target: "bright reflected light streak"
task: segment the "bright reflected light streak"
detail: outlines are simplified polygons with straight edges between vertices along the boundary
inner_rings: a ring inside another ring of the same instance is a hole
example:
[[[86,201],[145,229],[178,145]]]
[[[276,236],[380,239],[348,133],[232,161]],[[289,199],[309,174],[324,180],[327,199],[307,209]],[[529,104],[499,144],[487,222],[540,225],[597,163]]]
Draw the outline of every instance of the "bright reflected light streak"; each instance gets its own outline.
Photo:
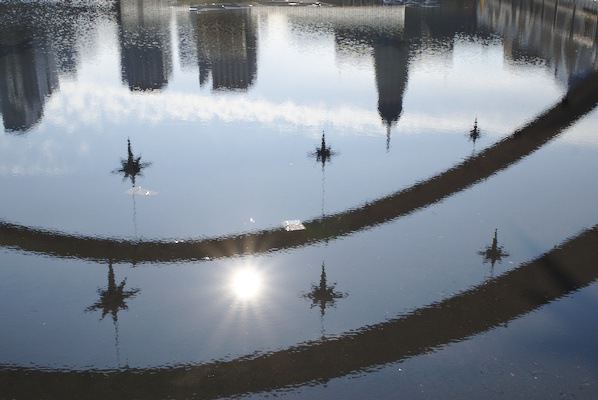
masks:
[[[234,272],[232,280],[232,289],[236,297],[243,300],[248,300],[256,297],[261,292],[263,280],[260,273],[254,269],[246,266],[245,268]]]
[[[272,264],[268,257],[250,257],[236,260],[220,261],[213,262],[222,267],[215,269],[220,284],[214,286],[212,292],[206,294],[208,299],[213,300],[211,305],[215,318],[212,322],[212,330],[206,338],[206,345],[210,352],[230,352],[232,347],[244,352],[248,347],[259,348],[267,348],[270,344],[281,340],[272,329],[273,325],[284,320],[285,307],[281,307],[277,304],[284,296],[275,289],[281,285],[275,283],[280,282],[280,268]],[[223,288],[226,293],[222,293]]]

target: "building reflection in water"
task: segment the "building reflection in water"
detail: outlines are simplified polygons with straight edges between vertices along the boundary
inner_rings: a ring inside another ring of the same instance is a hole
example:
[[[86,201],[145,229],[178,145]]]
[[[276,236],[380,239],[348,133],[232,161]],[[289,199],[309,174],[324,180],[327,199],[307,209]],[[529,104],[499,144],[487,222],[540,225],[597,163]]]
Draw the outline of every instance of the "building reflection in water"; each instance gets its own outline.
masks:
[[[357,7],[331,7],[315,11],[308,8],[294,10],[289,14],[292,23],[303,27],[307,30],[330,28],[334,33],[336,48],[339,58],[343,54],[358,57],[366,57],[373,56],[376,82],[378,93],[378,112],[386,131],[386,147],[389,151],[391,129],[397,124],[403,110],[403,97],[408,78],[408,65],[410,57],[410,46],[404,34],[405,20],[405,7],[388,8],[370,7],[363,8]]]
[[[5,130],[18,133],[25,132],[41,120],[45,103],[47,99],[58,86],[58,73],[56,56],[53,52],[47,51],[48,43],[51,39],[43,29],[43,24],[39,26],[29,19],[23,20],[17,18],[11,22],[0,24],[0,108]],[[1,13],[3,8],[15,6],[2,4],[0,8]]]
[[[172,73],[172,54],[170,42],[170,35],[169,22],[170,16],[168,7],[163,0],[120,0],[119,5],[120,38],[121,50],[122,76],[123,83],[127,83],[131,91],[150,91],[165,88]]]
[[[97,22],[105,17],[114,18],[114,6],[110,3],[91,2],[74,7],[68,2],[1,2],[0,7],[0,15],[4,17],[0,26],[0,110],[6,131],[18,133],[26,132],[40,122],[43,116],[45,103],[58,88],[61,76],[76,76],[78,65],[80,44],[92,40],[98,26]]]
[[[504,37],[504,46],[506,58],[517,62],[534,63],[544,59],[556,77],[570,88],[578,83],[595,70],[598,59],[598,47],[595,43],[598,39],[598,4],[594,1],[583,0],[569,1],[547,0],[540,1],[502,0],[485,0],[484,6],[479,8],[477,18],[480,25],[488,28]]]
[[[239,10],[215,10],[207,12],[200,12],[195,14],[195,31],[197,42],[197,60],[199,68],[200,87],[204,85],[208,80],[211,71],[213,90],[232,89],[247,89],[253,84],[257,71],[257,32],[255,23],[247,9]]]
[[[508,257],[510,254],[503,250],[503,246],[498,246],[497,234],[497,230],[495,230],[494,237],[491,245],[487,246],[485,250],[477,252],[478,254],[484,257],[483,262],[484,264],[489,263],[491,264],[490,273],[490,278],[493,278],[494,267],[497,262],[500,263],[504,257]]]
[[[403,97],[407,82],[408,76],[409,46],[400,36],[397,37],[381,37],[373,42],[375,68],[377,89],[379,98],[378,103],[378,111],[383,122],[386,128],[386,150],[389,151],[390,147],[390,140],[391,128],[396,125],[403,111]]]

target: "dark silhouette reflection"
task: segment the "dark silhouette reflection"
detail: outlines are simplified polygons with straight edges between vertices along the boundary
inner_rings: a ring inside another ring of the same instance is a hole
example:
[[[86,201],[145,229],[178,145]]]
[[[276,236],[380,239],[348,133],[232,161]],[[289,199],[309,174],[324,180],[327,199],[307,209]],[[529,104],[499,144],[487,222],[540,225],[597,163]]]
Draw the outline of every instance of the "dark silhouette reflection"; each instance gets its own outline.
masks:
[[[493,241],[491,245],[486,247],[486,249],[477,253],[484,257],[483,264],[490,262],[491,266],[490,273],[490,277],[493,277],[493,273],[496,262],[500,263],[503,257],[509,257],[509,254],[503,250],[503,246],[498,246],[497,234],[497,230],[495,230]]]
[[[253,84],[257,71],[257,29],[248,10],[242,9],[238,10],[214,10],[207,12],[203,12],[195,14],[195,25],[197,41],[197,54],[199,69],[200,87],[207,82],[210,72],[212,76],[212,88],[216,90],[237,89],[246,90]]]
[[[59,87],[59,78],[65,75],[73,76],[77,71],[78,53],[81,42],[88,43],[97,21],[105,17],[112,18],[114,10],[111,4],[92,2],[79,2],[74,6],[72,2],[52,1],[34,2],[12,1],[0,2],[0,110],[6,131],[17,133],[26,132],[40,122],[43,116],[45,104]]]
[[[304,297],[312,301],[311,307],[319,307],[322,316],[324,316],[326,307],[334,307],[337,299],[341,299],[347,296],[347,294],[342,292],[338,292],[334,290],[336,285],[336,282],[328,286],[325,269],[325,264],[323,261],[322,266],[322,270],[319,285],[312,285],[312,290],[308,293],[304,294]]]
[[[314,152],[308,154],[312,157],[315,157],[317,162],[320,162],[322,166],[322,200],[321,211],[323,217],[324,215],[325,189],[325,167],[326,163],[331,161],[331,158],[337,154],[337,153],[331,150],[331,147],[326,145],[325,137],[325,133],[323,131],[322,135],[321,144]]]
[[[378,104],[378,110],[381,118],[386,128],[386,150],[389,151],[390,147],[390,140],[391,128],[396,125],[403,111],[403,97],[408,78],[409,48],[408,44],[400,37],[384,37],[374,42],[373,46],[377,88],[379,97]]]
[[[112,264],[109,264],[108,285],[105,289],[98,288],[98,292],[100,296],[100,300],[85,310],[87,312],[97,311],[102,310],[101,320],[108,314],[111,314],[114,323],[116,324],[118,320],[118,311],[128,309],[126,302],[126,300],[135,296],[141,289],[137,289],[125,290],[126,278],[118,285],[116,283],[115,276]]]
[[[131,180],[132,186],[135,187],[136,183],[136,176],[142,176],[142,170],[150,166],[151,166],[151,162],[141,162],[141,156],[135,157],[132,150],[130,139],[127,140],[128,157],[125,159],[121,159],[121,168],[113,171],[113,173],[118,174],[123,174],[123,180],[124,182],[127,178]]]
[[[570,1],[548,0],[540,1],[504,0],[486,0],[478,18],[480,25],[485,26],[500,34],[503,38],[506,58],[522,63],[537,63],[539,59],[545,59],[547,67],[553,72],[554,76],[571,89],[596,70],[596,50],[598,42],[598,8],[595,1]]]
[[[43,368],[8,366],[0,369],[0,382],[6,382],[4,394],[10,398],[46,398],[51,391],[59,397],[104,399],[109,391],[111,399],[126,399],[198,398],[205,399],[230,397],[247,393],[256,393],[320,382],[358,372],[370,371],[378,367],[434,351],[443,345],[458,342],[508,323],[597,280],[598,249],[596,245],[598,225],[557,246],[549,252],[501,276],[443,300],[398,316],[389,320],[340,335],[332,340],[307,342],[287,349],[230,360],[180,366],[106,372],[106,379],[99,379],[96,371],[68,371]]]
[[[473,143],[472,153],[472,157],[475,152],[475,146],[476,142],[481,136],[481,131],[478,126],[477,117],[474,122],[474,126],[473,127],[470,131],[468,135],[468,139]]]
[[[118,1],[119,9],[119,20],[121,27],[120,33],[122,72],[122,78],[132,91],[150,91],[166,87],[172,72],[172,54],[170,42],[169,20],[170,16],[169,9],[163,1],[157,0],[122,0]]]
[[[313,153],[310,153],[310,156],[315,157],[317,162],[320,162],[322,165],[322,170],[324,170],[326,162],[331,162],[331,157],[336,155],[336,152],[332,151],[330,146],[326,146],[325,134],[323,131],[322,135],[321,144],[319,148],[318,146]]]
[[[102,311],[101,321],[106,315],[111,314],[115,330],[115,343],[116,355],[119,366],[120,366],[120,353],[119,342],[118,319],[118,311],[128,309],[126,302],[127,299],[132,298],[141,290],[137,288],[129,290],[125,290],[126,278],[118,285],[116,283],[112,262],[109,266],[108,281],[108,285],[106,289],[97,288],[101,299],[91,306],[85,309],[85,312]]]
[[[406,21],[404,16],[396,12],[386,13],[377,13],[375,8],[369,8],[347,7],[338,11],[334,8],[327,11],[334,28],[337,51],[348,54],[354,53],[359,57],[359,49],[363,49],[365,43],[372,51],[378,95],[378,112],[386,131],[386,150],[389,151],[391,130],[398,122],[403,110],[403,98],[408,79],[408,66],[410,58],[410,42],[405,36],[403,26]],[[391,25],[386,25],[388,17],[393,21]]]
[[[481,132],[478,126],[477,117],[474,122],[474,126],[473,127],[470,131],[469,136],[469,140],[473,142],[475,148],[475,144],[477,140],[481,137]]]
[[[6,131],[18,133],[26,132],[41,120],[45,103],[48,98],[58,86],[58,75],[57,64],[54,54],[48,50],[50,39],[42,27],[38,26],[24,16],[15,21],[10,18],[4,18],[0,24],[0,108]],[[9,14],[30,13],[26,5],[17,6],[4,3],[0,5],[0,15],[5,12]]]
[[[128,157],[125,159],[121,159],[121,168],[113,171],[113,173],[119,174],[123,174],[123,181],[130,178],[132,187],[128,192],[131,194],[133,203],[133,216],[134,236],[137,237],[137,218],[135,194],[150,194],[151,192],[140,187],[136,187],[136,176],[142,176],[142,170],[152,165],[151,162],[141,162],[141,156],[135,157],[132,150],[130,139],[127,140]]]

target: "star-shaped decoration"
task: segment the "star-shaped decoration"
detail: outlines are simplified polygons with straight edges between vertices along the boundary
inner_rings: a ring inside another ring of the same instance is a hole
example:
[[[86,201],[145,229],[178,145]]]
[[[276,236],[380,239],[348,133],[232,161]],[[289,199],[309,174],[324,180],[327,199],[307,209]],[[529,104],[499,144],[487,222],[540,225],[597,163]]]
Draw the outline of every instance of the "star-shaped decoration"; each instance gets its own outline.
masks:
[[[474,126],[471,130],[469,134],[469,140],[473,142],[474,146],[475,144],[475,143],[481,136],[481,132],[479,128],[478,129],[477,119],[476,117],[474,124]]]
[[[141,290],[137,288],[129,290],[125,290],[126,278],[118,285],[116,284],[114,272],[112,264],[109,265],[108,282],[108,287],[104,289],[100,288],[97,290],[100,296],[100,300],[91,306],[86,308],[85,312],[101,310],[102,314],[101,319],[103,319],[107,314],[111,314],[114,322],[117,323],[117,315],[119,311],[129,309],[125,301],[129,298],[133,297]]]
[[[319,307],[323,316],[325,312],[325,309],[329,306],[334,306],[337,299],[343,298],[347,296],[347,294],[342,292],[335,292],[335,284],[328,286],[327,283],[324,263],[323,262],[321,277],[319,285],[312,285],[312,291],[303,296],[309,298],[312,302],[311,307]]]
[[[497,233],[496,229],[493,240],[492,245],[486,247],[486,249],[477,253],[484,257],[483,263],[491,262],[491,276],[496,262],[501,262],[502,258],[510,256],[509,254],[503,250],[503,246],[498,246]]]
[[[135,180],[137,175],[142,175],[141,171],[145,168],[150,166],[152,164],[148,162],[141,162],[141,156],[135,157],[132,150],[130,139],[128,139],[128,157],[125,159],[121,159],[121,168],[112,172],[117,173],[124,174],[123,181],[127,179],[127,178],[131,179],[132,185],[135,186]]]
[[[324,169],[325,164],[330,161],[332,156],[337,154],[331,150],[331,147],[326,145],[325,138],[325,134],[323,131],[322,137],[321,144],[314,152],[310,153],[310,156],[315,157],[318,162],[322,163],[322,168]]]

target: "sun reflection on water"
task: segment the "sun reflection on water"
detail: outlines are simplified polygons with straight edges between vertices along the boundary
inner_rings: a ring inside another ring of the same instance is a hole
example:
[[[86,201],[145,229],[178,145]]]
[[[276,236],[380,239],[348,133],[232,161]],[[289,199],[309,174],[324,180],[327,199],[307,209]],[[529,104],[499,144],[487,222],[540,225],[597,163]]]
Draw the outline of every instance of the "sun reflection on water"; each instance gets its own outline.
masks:
[[[251,267],[243,267],[235,271],[234,271],[232,279],[232,291],[237,298],[241,300],[248,300],[255,299],[260,294],[263,283],[263,278],[260,272]]]
[[[271,265],[264,264],[263,260],[243,259],[224,266],[222,273],[222,285],[218,285],[213,289],[219,294],[215,297],[210,295],[210,299],[217,299],[216,303],[212,303],[214,310],[218,310],[218,314],[211,324],[210,332],[202,346],[209,349],[209,353],[246,354],[251,349],[257,350],[261,349],[268,350],[268,344],[274,340],[272,328],[272,321],[281,317],[272,314],[271,301],[274,294],[271,285],[273,271]],[[226,295],[222,296],[222,288]]]

